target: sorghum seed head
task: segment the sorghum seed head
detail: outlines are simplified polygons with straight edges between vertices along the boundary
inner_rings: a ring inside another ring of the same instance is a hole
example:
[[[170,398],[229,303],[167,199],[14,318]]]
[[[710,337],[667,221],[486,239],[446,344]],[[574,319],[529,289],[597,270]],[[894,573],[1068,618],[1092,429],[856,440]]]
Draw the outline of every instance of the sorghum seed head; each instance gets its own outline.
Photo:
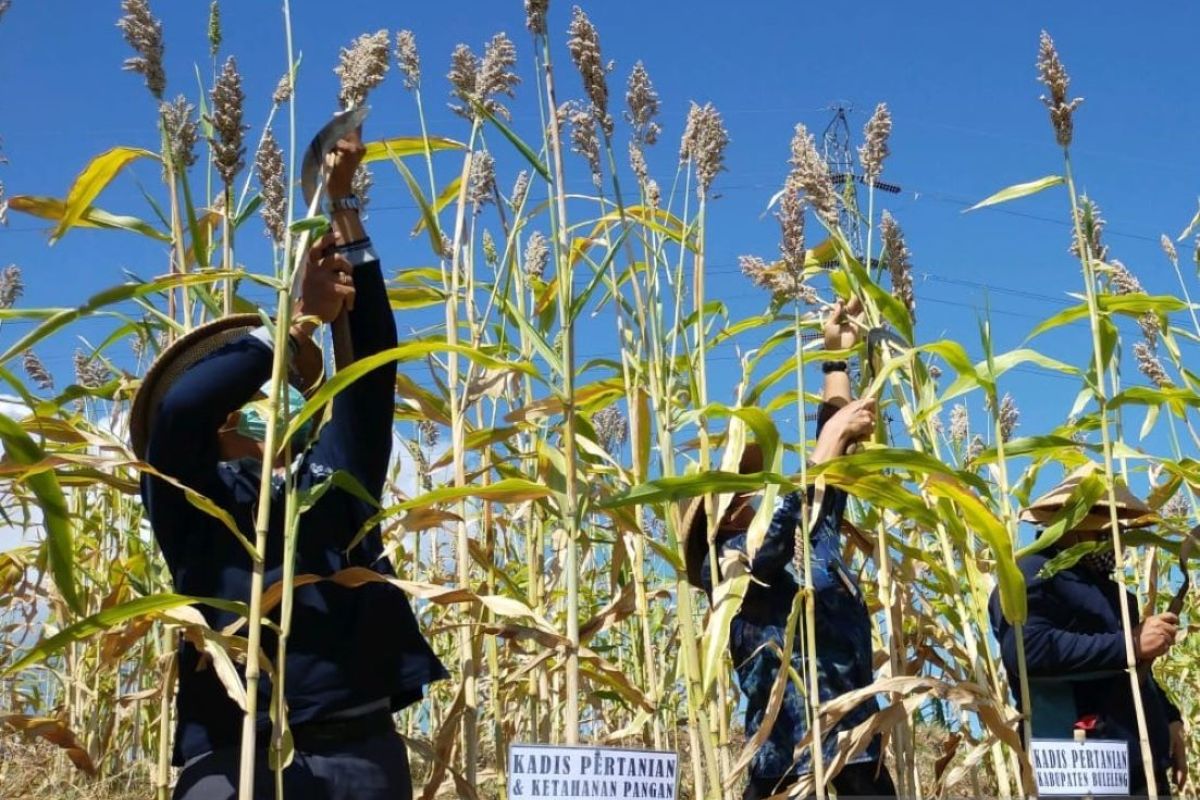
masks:
[[[539,231],[535,231],[529,237],[526,243],[523,264],[525,274],[531,278],[542,279],[549,259],[549,249],[547,237]]]
[[[1178,254],[1175,245],[1170,238],[1163,234],[1160,239],[1160,245],[1164,253],[1170,262],[1174,265],[1178,266]]]
[[[628,437],[628,421],[620,409],[615,405],[609,405],[592,416],[592,422],[599,444],[611,455],[615,456]]]
[[[481,207],[493,200],[495,188],[495,161],[491,154],[485,150],[474,154],[471,160],[468,195],[477,212]]]
[[[123,15],[117,24],[129,44],[138,55],[124,60],[123,69],[144,75],[147,87],[155,98],[161,100],[166,86],[166,78],[163,66],[163,24],[152,15],[148,0],[122,0]]]
[[[37,387],[43,391],[51,391],[54,387],[54,380],[32,349],[24,351],[22,362],[24,370]]]
[[[340,80],[339,100],[344,108],[361,105],[365,100],[368,93],[383,81],[390,66],[389,53],[389,35],[387,29],[381,29],[373,34],[363,34],[356,38],[348,48],[341,48],[339,56],[339,65],[333,70]]]
[[[11,4],[11,0],[0,0],[0,18],[2,18],[9,8]]]
[[[494,268],[498,263],[499,258],[494,238],[489,229],[484,229],[482,236],[482,248],[486,264]]]
[[[479,72],[476,82],[478,101],[488,112],[507,119],[512,117],[505,106],[495,99],[495,95],[504,95],[510,98],[515,97],[515,87],[521,80],[512,69],[516,62],[516,48],[505,32],[496,33],[485,47],[484,55],[479,64]]]
[[[692,160],[697,177],[698,193],[702,198],[707,196],[710,187],[717,173],[724,169],[724,152],[729,140],[720,114],[710,102],[702,107],[693,102],[690,108],[681,147],[681,161]]]
[[[646,183],[646,197],[653,209],[658,209],[661,207],[661,191],[657,181],[651,178]]]
[[[293,91],[293,83],[291,74],[289,72],[282,75],[274,91],[272,99],[275,105],[282,105],[286,103],[291,99]]]
[[[1190,509],[1186,490],[1181,490],[1171,497],[1169,501],[1163,505],[1160,511],[1160,516],[1167,519],[1179,519],[1188,517],[1190,513]]]
[[[1122,295],[1145,292],[1136,276],[1126,268],[1122,262],[1114,259],[1111,263],[1110,288],[1114,294]]]
[[[888,211],[884,211],[880,224],[882,240],[891,278],[893,295],[902,301],[915,320],[915,295],[913,287],[911,255],[904,240],[902,230]]]
[[[243,122],[244,93],[235,58],[229,56],[211,91],[212,114],[207,118],[214,130],[215,138],[210,139],[214,164],[223,181],[229,186],[244,166],[245,149],[243,142],[244,133],[248,128]]]
[[[208,37],[210,48],[210,55],[215,59],[219,50],[222,40],[222,34],[220,12],[219,4],[218,0],[211,0],[208,28]]]
[[[660,105],[659,94],[655,91],[643,63],[640,59],[635,65],[628,78],[626,98],[628,109],[625,116],[634,128],[634,141],[642,145],[652,145],[656,143],[660,128],[655,119],[659,113]]]
[[[888,142],[892,126],[891,115],[885,103],[879,103],[864,129],[864,144],[859,147],[859,155],[866,179],[871,183],[881,175],[884,161],[890,153]]]
[[[1136,342],[1133,346],[1133,350],[1139,371],[1159,389],[1173,385],[1162,363],[1154,353],[1153,349],[1147,342]]]
[[[525,8],[528,30],[536,36],[545,35],[547,30],[546,19],[549,4],[549,0],[525,0]]]
[[[798,183],[804,190],[810,203],[818,215],[828,227],[833,228],[838,224],[838,199],[829,175],[828,166],[816,148],[814,138],[803,124],[797,124],[791,143],[790,173],[789,180]]]
[[[370,202],[370,191],[374,184],[373,174],[365,163],[360,163],[353,174],[351,184],[352,192],[359,200],[363,220],[367,218],[366,210]]]
[[[940,366],[934,365],[928,365],[928,372],[931,378],[935,381],[939,380],[942,376],[943,372]]]
[[[13,264],[5,268],[0,274],[0,309],[10,309],[22,297],[24,290],[22,271],[17,265]]]
[[[510,205],[514,212],[518,210],[523,206],[529,187],[529,173],[525,170],[518,172],[510,197]]]
[[[1048,109],[1058,144],[1064,147],[1070,146],[1073,134],[1073,112],[1082,101],[1082,98],[1067,100],[1067,95],[1070,79],[1058,55],[1052,39],[1046,31],[1041,31],[1039,53],[1037,64],[1040,80],[1048,90],[1050,96],[1042,95],[1040,99]]]
[[[404,87],[411,91],[420,85],[420,59],[414,33],[410,30],[401,30],[396,34],[395,55],[398,69],[404,74]]]
[[[985,448],[985,443],[981,435],[976,434],[972,439],[965,454],[967,461],[972,461],[978,458],[982,453]]]
[[[436,424],[427,419],[422,419],[417,424],[418,434],[423,445],[428,448],[436,447],[439,439],[439,429]]]
[[[969,417],[967,407],[961,403],[955,405],[952,409],[950,415],[950,440],[956,445],[960,445],[965,441],[969,431]]]
[[[84,351],[77,349],[74,354],[74,365],[77,384],[86,388],[93,389],[99,388],[112,379],[112,372],[103,361],[95,357],[89,357]]]
[[[585,91],[592,104],[605,135],[611,137],[613,130],[613,121],[608,112],[608,92],[606,70],[601,54],[598,32],[588,16],[579,6],[574,6],[572,14],[572,19],[568,29],[568,49],[572,59],[580,73]]]
[[[1147,341],[1151,347],[1156,349],[1158,341],[1158,337],[1161,331],[1159,318],[1153,311],[1146,311],[1137,318],[1138,325]]]
[[[577,104],[572,104],[568,118],[571,125],[571,134],[572,150],[587,160],[592,176],[593,183],[598,190],[602,186],[601,156],[600,142],[596,132],[594,108],[584,109]]]
[[[179,95],[173,102],[162,102],[160,109],[164,130],[170,149],[170,156],[176,170],[181,172],[192,166],[196,162],[195,147],[198,137],[198,126],[193,116],[194,108],[183,95]]]
[[[803,271],[806,257],[804,220],[805,206],[804,200],[797,185],[788,185],[780,198],[779,209],[776,214],[781,230],[780,252],[786,270],[797,275]]]
[[[779,301],[803,302],[810,305],[816,303],[818,299],[817,291],[804,281],[802,274],[789,271],[784,267],[771,264],[756,256],[739,256],[739,263],[742,273],[751,280],[754,285],[770,292],[773,298]]]
[[[628,142],[630,165],[632,170],[637,177],[640,183],[644,183],[648,178],[648,166],[646,162],[644,153],[640,144],[636,140],[632,139]]]
[[[1101,216],[1100,207],[1086,195],[1082,195],[1077,211],[1078,228],[1082,233],[1087,246],[1087,252],[1093,260],[1107,261],[1108,249],[1102,242],[1102,235],[1106,222]],[[1078,258],[1084,258],[1084,251],[1080,244],[1078,234],[1073,233],[1070,252]]]
[[[287,203],[286,184],[284,174],[284,153],[269,128],[265,133],[255,159],[255,168],[262,200],[260,211],[265,227],[265,233],[277,244],[282,243],[286,232],[287,220]]]
[[[477,96],[476,88],[479,69],[479,60],[468,45],[460,43],[454,49],[451,59],[451,67],[447,77],[453,88],[453,95],[463,101],[463,105],[450,104],[450,108],[456,113],[469,119],[474,117],[475,113],[472,104]]]
[[[1010,393],[1005,393],[1000,401],[998,410],[993,408],[990,396],[987,402],[988,408],[996,413],[1002,441],[1008,442],[1014,431],[1019,425],[1019,412]]]

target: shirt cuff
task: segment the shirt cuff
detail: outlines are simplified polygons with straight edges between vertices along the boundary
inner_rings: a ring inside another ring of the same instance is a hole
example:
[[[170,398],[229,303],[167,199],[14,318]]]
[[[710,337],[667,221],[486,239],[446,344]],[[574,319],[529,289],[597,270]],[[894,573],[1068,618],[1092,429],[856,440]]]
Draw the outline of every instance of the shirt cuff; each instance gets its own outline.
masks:
[[[374,249],[372,242],[368,237],[345,244],[336,246],[336,251],[347,259],[353,267],[357,267],[367,263],[380,260]]]
[[[265,326],[260,326],[250,331],[249,335],[263,344],[273,352],[274,346],[273,333]],[[294,359],[296,352],[296,344],[289,334],[288,341],[288,353],[289,363]]]

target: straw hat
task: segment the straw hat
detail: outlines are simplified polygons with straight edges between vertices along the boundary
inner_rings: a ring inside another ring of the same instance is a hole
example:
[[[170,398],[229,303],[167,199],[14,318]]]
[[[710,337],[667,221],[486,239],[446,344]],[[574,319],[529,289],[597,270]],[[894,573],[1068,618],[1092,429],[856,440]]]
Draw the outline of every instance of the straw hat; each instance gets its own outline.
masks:
[[[1061,510],[1074,490],[1089,476],[1099,471],[1099,466],[1090,461],[1068,475],[1064,481],[1034,501],[1020,513],[1020,520],[1044,526]],[[1153,510],[1129,491],[1121,481],[1115,480],[1114,484],[1117,518],[1123,528],[1142,528],[1154,524]],[[1111,515],[1106,496],[1102,501],[1093,506],[1087,515],[1070,530],[1085,532],[1105,531],[1111,527]]]
[[[698,588],[702,588],[701,571],[704,561],[708,558],[708,543],[707,538],[708,524],[704,497],[691,498],[686,505],[682,520],[684,562],[689,583]],[[763,471],[763,453],[758,443],[746,443],[738,469],[739,474],[749,474]]]
[[[259,314],[246,313],[228,316],[200,326],[174,341],[151,365],[142,381],[134,398],[130,418],[130,435],[133,452],[138,459],[145,459],[152,418],[170,387],[189,367],[226,344],[244,336],[263,324]],[[308,396],[320,385],[323,368],[323,359],[317,346],[309,340],[304,340],[294,360],[290,381]]]

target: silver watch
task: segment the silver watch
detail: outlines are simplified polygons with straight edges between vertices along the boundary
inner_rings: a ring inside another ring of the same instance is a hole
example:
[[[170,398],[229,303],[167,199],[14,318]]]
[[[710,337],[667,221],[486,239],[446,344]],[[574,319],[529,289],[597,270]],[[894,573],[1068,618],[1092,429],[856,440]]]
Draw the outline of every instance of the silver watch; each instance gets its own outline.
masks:
[[[344,197],[330,199],[329,208],[331,213],[341,211],[352,210],[357,212],[361,210],[361,204],[359,199],[355,194],[351,194]]]

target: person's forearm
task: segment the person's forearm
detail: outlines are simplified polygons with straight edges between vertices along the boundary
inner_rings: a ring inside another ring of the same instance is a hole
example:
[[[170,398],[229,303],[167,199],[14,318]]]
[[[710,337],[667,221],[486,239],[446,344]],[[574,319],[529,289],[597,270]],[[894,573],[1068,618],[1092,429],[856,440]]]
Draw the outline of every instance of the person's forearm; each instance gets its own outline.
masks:
[[[827,426],[820,432],[816,445],[810,453],[809,462],[814,465],[823,463],[839,456],[845,452],[848,443],[842,431],[833,427]]]
[[[367,238],[367,234],[364,229],[359,211],[352,209],[340,209],[332,212],[331,219],[331,225],[337,245],[344,245]],[[335,196],[330,199],[340,199]]]
[[[822,390],[822,401],[839,408],[852,400],[851,384],[847,370],[825,373]]]

